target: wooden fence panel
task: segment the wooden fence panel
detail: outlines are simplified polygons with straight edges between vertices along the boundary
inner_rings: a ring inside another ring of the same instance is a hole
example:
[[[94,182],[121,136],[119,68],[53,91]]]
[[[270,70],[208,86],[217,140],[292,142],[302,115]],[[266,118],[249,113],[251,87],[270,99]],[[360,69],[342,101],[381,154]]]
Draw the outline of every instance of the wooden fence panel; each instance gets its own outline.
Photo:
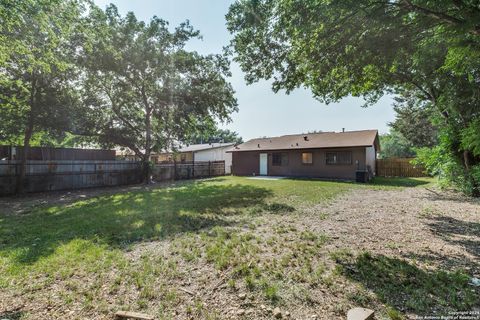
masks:
[[[26,167],[25,192],[36,192],[77,189],[93,187],[126,185],[140,183],[143,178],[141,162],[116,160],[112,161],[98,161],[94,160],[80,161],[44,161],[28,160]],[[152,172],[153,180],[158,181],[211,177],[225,175],[225,161],[200,161],[202,162],[163,163],[154,165]],[[0,161],[0,196],[15,193],[20,164],[19,160]]]
[[[411,164],[412,158],[390,158],[386,159],[376,159],[376,175],[383,177],[423,177],[427,176],[424,171],[423,167]]]
[[[142,180],[142,172],[140,163],[129,161],[102,161],[98,160],[74,161],[41,161],[29,160],[26,165],[26,171],[25,184],[24,188],[26,192],[38,192],[87,188],[91,187],[114,186],[140,183]],[[10,161],[0,161],[0,195],[5,195],[12,194],[16,191],[17,175],[19,171],[20,161],[14,160]]]
[[[193,162],[189,161],[190,162],[166,162],[154,165],[152,172],[153,178],[156,181],[189,179],[211,177],[225,175],[225,161],[197,161]]]
[[[81,160],[104,161],[111,161],[115,160],[115,150],[88,149],[68,148],[35,147],[30,147],[27,156],[27,160],[48,161],[58,161],[69,160],[74,161]],[[0,159],[7,160],[20,160],[23,153],[23,147],[17,146],[0,146]]]

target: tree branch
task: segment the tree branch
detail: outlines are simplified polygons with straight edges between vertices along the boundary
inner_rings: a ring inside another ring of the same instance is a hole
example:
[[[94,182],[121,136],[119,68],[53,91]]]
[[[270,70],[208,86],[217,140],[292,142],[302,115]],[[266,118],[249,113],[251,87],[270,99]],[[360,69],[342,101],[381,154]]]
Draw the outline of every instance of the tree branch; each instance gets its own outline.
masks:
[[[410,0],[402,0],[402,2],[406,4],[406,6],[414,11],[419,12],[425,15],[444,22],[451,25],[462,26],[466,26],[466,21],[441,12],[432,10],[415,4]],[[476,35],[480,35],[480,26],[476,25],[469,31]],[[461,4],[456,0],[455,5],[457,6]]]
[[[141,130],[137,128],[127,119],[120,113],[120,110],[118,106],[111,95],[109,90],[106,85],[102,83],[105,93],[109,99],[111,104],[112,104],[112,110],[119,119],[123,122],[133,131],[139,134],[141,134]]]

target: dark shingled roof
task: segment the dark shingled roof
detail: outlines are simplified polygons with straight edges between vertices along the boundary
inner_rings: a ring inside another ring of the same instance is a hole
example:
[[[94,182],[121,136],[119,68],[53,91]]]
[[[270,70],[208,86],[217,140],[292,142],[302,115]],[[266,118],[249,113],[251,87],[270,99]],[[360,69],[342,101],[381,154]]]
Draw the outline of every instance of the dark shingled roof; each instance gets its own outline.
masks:
[[[378,134],[378,130],[363,130],[359,131],[333,132],[314,133],[290,135],[286,135],[278,137],[274,137],[253,139],[232,148],[229,152],[273,150],[289,150],[302,149],[325,148],[354,147],[372,146],[374,144],[379,151]]]

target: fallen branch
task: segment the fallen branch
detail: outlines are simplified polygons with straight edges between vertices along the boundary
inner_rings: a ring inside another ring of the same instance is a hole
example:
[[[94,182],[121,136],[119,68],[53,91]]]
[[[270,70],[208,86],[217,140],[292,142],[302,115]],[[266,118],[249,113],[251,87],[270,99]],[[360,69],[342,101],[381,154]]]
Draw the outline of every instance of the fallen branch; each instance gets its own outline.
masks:
[[[439,196],[440,196],[442,195],[437,192],[428,188],[424,188],[427,190]]]
[[[221,284],[223,284],[225,280],[225,276],[222,276],[217,283],[213,286],[212,291],[216,291],[219,288]]]
[[[184,288],[181,288],[180,286],[179,290],[183,291],[193,296],[195,295],[195,293]]]
[[[125,319],[123,318],[130,319],[149,320],[154,320],[154,317],[149,315],[144,314],[135,312],[123,311],[117,311],[115,314],[115,318],[118,319]]]

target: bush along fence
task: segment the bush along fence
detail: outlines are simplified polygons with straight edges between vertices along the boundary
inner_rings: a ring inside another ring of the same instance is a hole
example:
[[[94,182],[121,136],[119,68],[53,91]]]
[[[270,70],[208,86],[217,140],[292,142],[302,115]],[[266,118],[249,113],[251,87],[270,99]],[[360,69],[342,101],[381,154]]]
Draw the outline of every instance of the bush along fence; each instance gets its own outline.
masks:
[[[376,159],[376,175],[383,177],[425,177],[428,175],[424,172],[425,168],[411,164],[412,158],[390,158],[386,159]]]
[[[178,180],[185,179],[202,178],[226,175],[225,174],[225,161],[197,161],[193,162],[167,162],[155,164],[152,170],[153,181]]]
[[[116,160],[111,161],[89,160],[61,161],[42,161],[28,160],[26,167],[26,175],[24,188],[25,192],[39,192],[63,190],[69,190],[96,187],[116,186],[141,183],[143,179],[142,167],[141,162]],[[152,170],[153,180],[158,181],[199,178],[225,175],[225,161],[203,161],[201,162],[178,162],[155,164]],[[17,160],[0,161],[0,195],[10,195],[15,193],[21,163]]]

